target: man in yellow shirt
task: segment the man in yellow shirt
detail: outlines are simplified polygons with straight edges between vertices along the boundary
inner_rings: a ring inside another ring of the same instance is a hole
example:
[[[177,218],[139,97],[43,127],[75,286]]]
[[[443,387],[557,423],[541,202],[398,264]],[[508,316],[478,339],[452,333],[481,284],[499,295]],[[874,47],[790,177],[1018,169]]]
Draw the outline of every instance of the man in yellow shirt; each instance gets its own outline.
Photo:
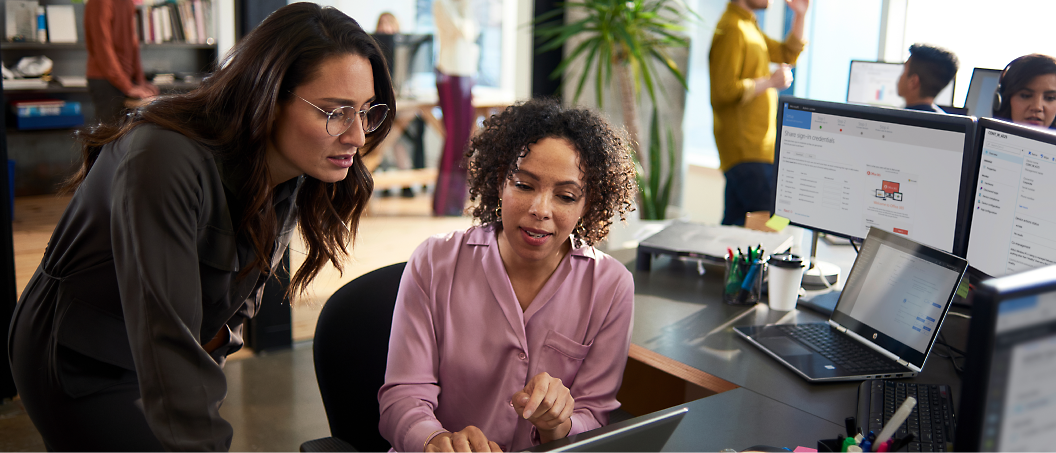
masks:
[[[769,215],[774,193],[773,170],[774,146],[776,131],[776,107],[777,90],[788,88],[793,80],[789,64],[794,64],[805,45],[803,38],[805,16],[811,0],[785,0],[793,14],[792,28],[783,43],[767,37],[758,27],[753,10],[768,8],[770,0],[730,0],[729,5],[717,24],[710,53],[711,101],[714,113],[714,131],[720,159],[720,168],[726,176],[724,225],[744,225],[746,214],[754,213]],[[783,63],[779,70],[771,74],[769,67],[770,62]]]

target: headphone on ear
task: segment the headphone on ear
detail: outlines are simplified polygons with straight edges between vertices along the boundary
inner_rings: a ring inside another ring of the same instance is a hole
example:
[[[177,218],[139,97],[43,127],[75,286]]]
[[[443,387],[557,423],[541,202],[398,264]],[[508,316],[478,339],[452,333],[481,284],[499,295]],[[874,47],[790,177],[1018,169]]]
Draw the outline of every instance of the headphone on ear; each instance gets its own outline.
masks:
[[[992,104],[992,113],[1000,111],[1004,109],[1003,103],[1007,97],[1003,95],[1004,87],[1004,80],[1008,70],[1018,58],[1007,64],[1005,68],[1001,72],[999,77],[997,86],[994,93]]]
[[[1001,71],[997,86],[995,90],[992,105],[992,113],[1005,109],[1004,102],[1007,102],[1008,96],[1004,93],[1005,87],[1005,78],[1010,68],[1025,57],[1021,56],[1016,58],[1007,64],[1005,68]]]

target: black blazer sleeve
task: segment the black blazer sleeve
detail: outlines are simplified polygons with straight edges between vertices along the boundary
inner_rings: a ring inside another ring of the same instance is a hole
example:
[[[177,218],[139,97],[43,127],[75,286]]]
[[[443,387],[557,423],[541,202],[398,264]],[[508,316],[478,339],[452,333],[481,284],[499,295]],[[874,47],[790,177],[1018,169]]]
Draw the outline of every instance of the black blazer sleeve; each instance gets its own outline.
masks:
[[[203,320],[203,304],[199,269],[198,234],[200,219],[224,196],[211,154],[187,138],[174,132],[154,128],[148,133],[139,133],[130,138],[126,156],[117,167],[112,189],[111,235],[122,308],[133,358],[141,390],[143,406],[149,425],[166,449],[177,451],[208,450],[228,450],[233,428],[219,416],[219,407],[226,394],[226,379],[219,364],[200,346],[199,335]]]

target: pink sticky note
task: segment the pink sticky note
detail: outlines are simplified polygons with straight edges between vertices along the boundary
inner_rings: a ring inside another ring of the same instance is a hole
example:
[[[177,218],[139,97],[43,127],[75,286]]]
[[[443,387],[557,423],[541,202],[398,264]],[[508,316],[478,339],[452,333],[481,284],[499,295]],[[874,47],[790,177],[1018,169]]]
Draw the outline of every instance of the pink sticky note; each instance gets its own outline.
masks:
[[[793,451],[795,453],[815,453],[819,450],[812,448],[800,446],[797,446]]]

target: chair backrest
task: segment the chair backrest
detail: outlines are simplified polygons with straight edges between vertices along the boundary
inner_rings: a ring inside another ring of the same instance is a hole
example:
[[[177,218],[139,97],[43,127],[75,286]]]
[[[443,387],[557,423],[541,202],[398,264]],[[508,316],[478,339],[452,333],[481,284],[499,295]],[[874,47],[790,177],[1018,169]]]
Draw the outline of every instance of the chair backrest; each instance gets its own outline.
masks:
[[[384,381],[390,330],[399,284],[406,262],[391,265],[367,273],[349,282],[332,295],[321,310],[316,328],[313,348],[316,375],[332,435],[351,444],[359,451],[387,451],[391,446],[378,432],[380,417],[377,394]]]

